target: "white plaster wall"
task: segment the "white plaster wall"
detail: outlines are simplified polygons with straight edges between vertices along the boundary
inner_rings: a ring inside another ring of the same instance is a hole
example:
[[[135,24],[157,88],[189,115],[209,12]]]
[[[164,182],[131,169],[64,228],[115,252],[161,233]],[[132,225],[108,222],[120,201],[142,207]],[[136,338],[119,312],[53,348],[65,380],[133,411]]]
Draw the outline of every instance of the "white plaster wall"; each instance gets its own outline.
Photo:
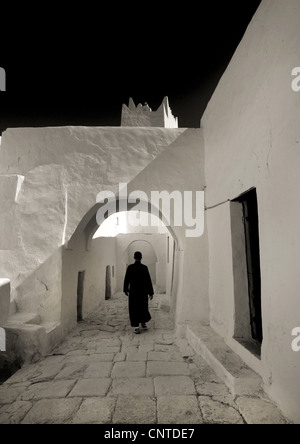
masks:
[[[15,175],[0,175],[0,207],[1,205],[0,222],[1,231],[0,240],[0,250],[12,250],[16,245],[16,227],[15,214],[16,206],[20,189],[22,182],[21,176]]]
[[[183,324],[187,321],[207,323],[209,316],[208,291],[208,251],[206,226],[202,237],[188,238],[186,234],[187,226],[176,227],[172,219],[169,229],[176,242],[175,255],[174,278],[171,305],[171,310],[178,323]],[[164,190],[169,192],[178,191],[182,192],[187,191],[201,191],[205,189],[204,166],[204,145],[202,129],[188,129],[168,147],[146,168],[131,182],[128,188],[128,192],[138,189],[144,190],[151,202],[151,190]]]
[[[230,213],[229,202],[223,205],[207,211],[207,222],[209,241],[209,279],[210,325],[222,336],[229,337],[233,337],[233,324],[234,302],[233,297],[234,293],[233,282],[232,257],[230,221]]]
[[[208,257],[207,238],[207,231],[199,238],[187,238],[186,241],[184,251],[179,251],[175,252],[175,264],[178,263],[183,272],[177,283],[175,288],[178,287],[177,305],[173,305],[172,310],[176,312],[176,323],[183,324],[187,322],[208,325],[209,319],[208,281],[209,281]]]
[[[80,235],[74,243],[73,250],[63,249],[62,296],[62,322],[65,333],[75,327],[77,320],[77,294],[78,272],[85,271],[82,314],[83,318],[94,310],[99,304],[105,300],[105,285],[106,265],[117,267],[116,250],[116,243],[115,238],[98,238],[93,240],[89,251],[86,250],[86,244],[84,235]],[[111,283],[112,295],[115,293],[117,284],[116,271],[115,276],[111,278]]]
[[[58,307],[61,296],[60,284],[61,280],[58,270],[61,265],[60,247],[68,241],[86,214],[95,204],[97,194],[102,190],[117,190],[119,182],[129,182],[172,142],[183,133],[183,129],[150,128],[146,129],[104,127],[100,128],[72,127],[58,128],[28,128],[8,129],[3,133],[0,151],[1,158],[0,175],[14,177],[5,179],[2,199],[0,186],[0,197],[9,208],[5,212],[6,221],[0,223],[8,228],[0,230],[0,273],[11,279],[12,299],[16,302],[18,310],[28,310],[39,313],[45,320],[53,319],[58,320],[61,315]],[[25,176],[22,186],[18,193],[17,203],[14,199],[18,183],[17,176]],[[43,299],[51,294],[54,298],[54,311]],[[6,191],[9,182],[13,180],[12,199],[8,199]],[[47,276],[43,264],[48,261],[53,265]],[[42,270],[43,277],[41,285],[36,270]],[[57,265],[51,261],[57,256]],[[6,223],[9,216],[11,223]]]
[[[202,121],[205,143],[207,193],[206,191],[206,206],[211,207],[238,196],[253,186],[257,187],[259,219],[262,291],[262,309],[264,337],[260,370],[270,395],[294,421],[300,421],[299,411],[300,389],[299,381],[300,367],[300,355],[291,350],[291,330],[299,325],[300,301],[298,296],[300,283],[299,265],[300,261],[300,248],[299,225],[300,207],[297,191],[300,187],[300,126],[300,94],[292,91],[292,69],[300,65],[300,0],[263,0],[257,12],[208,106]],[[233,299],[230,264],[230,237],[228,213],[221,205],[217,210],[209,210],[210,280],[210,298],[213,310],[211,317],[219,332],[230,342],[231,331],[226,326],[234,314],[225,310],[223,314],[216,307],[225,303],[222,297],[226,296],[226,306],[230,307]],[[218,274],[220,270],[224,289],[218,295],[215,280]]]
[[[38,315],[41,324],[50,325],[54,327],[60,324],[61,320],[61,290],[62,268],[62,247],[55,249],[55,252],[42,263],[38,266],[38,258],[31,264],[37,267],[29,273],[24,271],[26,266],[30,267],[30,264],[25,262],[22,266],[18,282],[14,289],[15,300],[17,303],[17,311],[22,312],[30,313]]]

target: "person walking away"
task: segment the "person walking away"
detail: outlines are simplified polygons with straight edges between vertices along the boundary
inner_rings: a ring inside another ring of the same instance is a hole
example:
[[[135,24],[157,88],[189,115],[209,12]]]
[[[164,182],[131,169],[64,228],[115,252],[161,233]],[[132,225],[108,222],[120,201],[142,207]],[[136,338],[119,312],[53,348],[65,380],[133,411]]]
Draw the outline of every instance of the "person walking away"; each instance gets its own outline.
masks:
[[[129,302],[128,306],[131,325],[134,329],[134,334],[140,334],[141,332],[139,325],[141,324],[141,328],[144,330],[148,329],[146,323],[151,320],[151,316],[148,305],[148,301],[153,299],[154,292],[149,271],[147,266],[141,263],[142,257],[142,253],[138,251],[134,254],[135,263],[128,266],[124,280],[123,292],[129,297]]]

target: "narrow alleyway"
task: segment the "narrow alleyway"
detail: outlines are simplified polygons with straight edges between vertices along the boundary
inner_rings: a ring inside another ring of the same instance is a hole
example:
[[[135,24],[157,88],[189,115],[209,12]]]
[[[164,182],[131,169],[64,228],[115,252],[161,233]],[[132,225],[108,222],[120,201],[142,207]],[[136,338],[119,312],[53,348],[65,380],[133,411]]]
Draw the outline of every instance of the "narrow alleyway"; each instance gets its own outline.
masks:
[[[128,322],[127,299],[123,294],[117,294],[113,299],[104,302],[99,309],[78,325],[76,329],[48,356],[36,363],[24,367],[16,373],[0,387],[0,424],[40,424],[53,423],[78,424],[82,423],[107,424],[192,424],[225,423],[229,424],[264,423],[277,424],[286,422],[282,415],[263,393],[259,396],[247,397],[236,397],[231,395],[228,390],[202,358],[194,354],[185,340],[176,338],[173,329],[173,324],[168,314],[158,308],[159,294],[150,304],[152,319],[148,324],[149,330],[134,336]]]

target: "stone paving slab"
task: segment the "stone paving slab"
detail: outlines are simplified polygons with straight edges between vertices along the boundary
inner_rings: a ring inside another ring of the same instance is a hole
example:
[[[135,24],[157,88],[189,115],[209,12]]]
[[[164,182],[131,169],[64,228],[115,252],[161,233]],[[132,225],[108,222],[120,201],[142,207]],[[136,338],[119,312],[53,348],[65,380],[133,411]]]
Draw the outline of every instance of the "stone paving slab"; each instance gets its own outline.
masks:
[[[85,358],[85,362],[91,363],[98,362],[96,363],[106,362],[110,362],[114,361],[116,354],[117,353],[103,353],[99,354],[94,354],[89,356],[87,361]]]
[[[112,383],[112,387],[109,394],[110,396],[129,395],[135,394],[137,396],[154,396],[154,383],[152,378],[115,378]]]
[[[43,399],[37,402],[25,417],[21,423],[22,424],[63,424],[67,423],[70,418],[78,409],[82,401],[80,398],[74,398],[70,399]]]
[[[180,354],[179,353],[160,351],[152,351],[148,353],[148,360],[151,361],[155,361],[180,362],[184,362],[184,360]]]
[[[77,379],[83,376],[85,370],[88,364],[80,362],[75,363],[71,362],[72,363],[66,363],[65,365],[60,372],[56,375],[54,379]]]
[[[120,352],[121,346],[109,346],[101,345],[96,349],[96,353],[101,353],[99,354],[105,353],[103,354],[112,353],[116,353]]]
[[[36,400],[50,398],[63,398],[67,396],[76,383],[76,379],[72,380],[62,380],[42,382],[33,384],[28,387],[19,397],[23,400]]]
[[[7,385],[2,385],[4,386],[0,386],[0,403],[3,404],[10,404],[14,402],[22,391],[25,389],[21,387],[18,388],[14,387],[11,388]]]
[[[194,382],[190,377],[186,376],[163,376],[154,378],[155,392],[156,396],[164,396],[179,395],[183,396],[192,395],[196,395],[196,391]]]
[[[12,424],[20,424],[27,413],[31,410],[33,405],[32,402],[28,401],[16,401],[11,404],[3,406],[0,410],[0,424],[7,424],[5,425]]]
[[[124,361],[126,362],[121,362],[115,363],[111,374],[112,378],[117,378],[121,377],[125,378],[138,377],[145,377],[146,375],[146,363],[144,362],[134,362]]]
[[[142,396],[143,397],[131,396],[120,396],[117,400],[112,422],[115,424],[157,424],[157,413],[156,402],[155,398]]]
[[[148,358],[148,354],[145,352],[138,351],[136,352],[131,352],[127,353],[127,357],[126,360],[129,361],[134,361],[139,362],[137,361],[142,361],[146,362]]]
[[[219,401],[214,400],[210,397],[206,396],[200,396],[199,399],[199,404],[206,424],[243,424],[245,423],[242,416],[238,410],[229,405]]]
[[[93,363],[89,364],[85,371],[83,375],[83,378],[109,378],[111,374],[113,363],[111,362],[103,362],[99,363]]]
[[[112,418],[115,408],[116,398],[104,398],[94,397],[90,398],[84,399],[78,410],[70,422],[70,424],[106,424],[111,423]]]
[[[111,384],[111,378],[92,378],[90,379],[79,379],[75,386],[68,396],[70,397],[75,396],[87,397],[100,396],[106,396]]]
[[[137,353],[139,350],[139,346],[137,345],[126,344],[122,346],[121,351],[121,352],[126,354],[131,353]]]
[[[123,352],[118,352],[120,353],[116,353],[113,361],[116,362],[121,362],[126,360],[126,358],[127,354]]]
[[[170,354],[165,352],[162,352],[152,351],[148,353],[148,360],[151,361],[170,361]]]
[[[46,381],[56,376],[60,372],[64,365],[64,356],[51,356],[53,357],[48,357],[43,361],[31,367],[31,371],[29,375],[29,368],[27,375],[25,370],[24,376],[22,369],[12,377],[18,378],[19,376],[19,381],[26,381],[30,380],[32,382],[39,382]]]
[[[276,406],[269,400],[265,393],[255,393],[251,396],[234,396],[202,357],[194,352],[186,339],[176,337],[168,313],[158,311],[158,295],[150,307],[153,320],[148,324],[149,330],[135,336],[129,324],[127,308],[127,299],[121,294],[104,303],[84,321],[79,323],[73,332],[46,357],[33,364],[24,366],[0,386],[0,424],[82,424],[247,424],[281,424],[288,423]]]
[[[236,403],[239,409],[245,420],[249,424],[284,424],[287,422],[282,415],[275,406],[271,403],[266,401],[259,398],[237,398]]]
[[[111,339],[107,338],[105,339],[101,339],[101,345],[103,345],[109,347],[117,347],[121,346],[121,340],[118,338],[113,338]]]
[[[38,368],[37,365],[26,365],[11,376],[8,380],[4,382],[3,386],[22,383],[27,383],[30,378],[34,377]],[[1,397],[0,400],[1,402]]]
[[[138,349],[141,352],[146,352],[144,353],[152,352],[154,349],[154,344],[152,343],[148,343],[150,344],[141,344]]]
[[[196,396],[164,396],[157,399],[158,404],[157,408],[158,412],[158,423],[163,424],[202,424],[203,420],[197,398]]]
[[[188,366],[186,363],[176,362],[154,361],[149,361],[147,364],[147,376],[161,376],[159,375],[165,376],[184,375],[188,376],[190,373]]]
[[[88,350],[86,349],[80,348],[82,349],[78,349],[72,350],[67,353],[67,357],[72,356],[82,355],[86,355],[88,354]]]
[[[198,395],[206,396],[221,395],[229,395],[230,393],[228,388],[225,384],[219,383],[207,382],[204,382],[196,384],[196,388]]]

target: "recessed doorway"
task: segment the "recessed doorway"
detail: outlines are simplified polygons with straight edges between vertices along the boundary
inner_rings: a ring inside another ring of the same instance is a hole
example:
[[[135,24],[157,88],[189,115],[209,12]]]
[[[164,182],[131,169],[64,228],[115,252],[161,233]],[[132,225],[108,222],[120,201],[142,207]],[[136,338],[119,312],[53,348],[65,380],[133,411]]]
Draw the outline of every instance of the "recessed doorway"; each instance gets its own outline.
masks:
[[[84,287],[85,271],[80,271],[78,274],[77,294],[77,322],[79,322],[83,320],[82,312],[83,306],[83,299]]]
[[[262,313],[261,304],[261,282],[260,259],[259,232],[258,205],[256,189],[252,189],[231,202],[231,218],[234,280],[235,314],[235,325],[234,338],[256,355],[260,356],[261,346],[263,339]]]
[[[106,265],[105,282],[105,300],[107,300],[111,299],[112,294],[111,285],[111,267],[109,264],[107,267]]]

